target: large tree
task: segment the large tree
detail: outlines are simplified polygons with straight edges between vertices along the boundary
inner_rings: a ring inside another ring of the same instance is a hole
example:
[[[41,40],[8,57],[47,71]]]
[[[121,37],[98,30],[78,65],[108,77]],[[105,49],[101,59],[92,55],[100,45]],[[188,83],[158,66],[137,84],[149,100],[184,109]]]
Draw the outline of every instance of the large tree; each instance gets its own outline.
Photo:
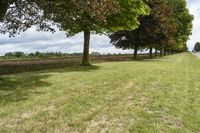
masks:
[[[118,31],[113,34],[110,35],[111,43],[117,48],[124,49],[122,50],[130,49],[134,49],[134,52],[133,59],[136,59],[137,57],[137,53],[139,49],[143,49],[146,45],[144,45],[144,43],[142,41],[141,35],[138,31],[138,29],[130,31],[126,30]]]
[[[137,27],[139,23],[137,19],[139,15],[146,15],[148,11],[148,8],[142,0],[83,0],[53,0],[55,1],[49,0],[29,0],[32,2],[43,11],[39,13],[39,16],[40,23],[47,22],[44,20],[49,20],[49,22],[52,22],[60,28],[60,30],[66,31],[66,35],[70,36],[80,32],[84,32],[84,47],[82,63],[84,65],[89,65],[89,49],[90,33],[93,32],[99,33],[115,31],[121,29],[128,29],[132,28],[132,29]],[[16,24],[15,21],[9,21],[10,25],[8,27],[8,23],[4,23],[4,26],[0,28],[4,33],[9,32],[15,29],[15,31],[21,31],[20,28],[23,23]],[[42,23],[47,27],[44,29],[48,29],[48,23]],[[27,19],[32,21],[32,17],[30,17]],[[19,18],[19,14],[14,18]],[[36,14],[31,14],[29,16],[33,16]],[[33,22],[29,25],[33,25],[35,24]],[[28,28],[31,26],[22,26]],[[11,14],[7,14],[8,18]],[[14,3],[17,4],[17,2]],[[43,15],[40,14],[43,13]]]

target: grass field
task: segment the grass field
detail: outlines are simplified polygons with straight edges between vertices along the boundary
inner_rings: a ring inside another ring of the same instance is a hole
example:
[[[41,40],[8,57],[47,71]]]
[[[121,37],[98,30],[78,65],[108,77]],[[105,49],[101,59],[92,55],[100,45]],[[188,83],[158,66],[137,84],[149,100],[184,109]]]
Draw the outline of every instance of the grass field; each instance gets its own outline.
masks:
[[[72,67],[34,72],[6,76],[0,76],[0,132],[49,132],[47,133],[56,132],[114,132],[142,132],[146,133],[167,132],[171,133],[178,132],[183,133],[200,132],[200,59],[189,53],[184,53],[151,60],[137,61],[114,62],[98,63],[91,67]]]

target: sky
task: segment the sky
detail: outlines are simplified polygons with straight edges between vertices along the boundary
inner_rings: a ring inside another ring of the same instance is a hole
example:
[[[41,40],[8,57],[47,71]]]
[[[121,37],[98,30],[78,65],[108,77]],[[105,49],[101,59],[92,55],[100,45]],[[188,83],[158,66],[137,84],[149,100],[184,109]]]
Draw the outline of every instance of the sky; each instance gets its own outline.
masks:
[[[189,9],[191,14],[194,15],[195,18],[193,22],[193,32],[192,37],[191,35],[189,42],[188,40],[188,44],[189,50],[193,50],[194,45],[195,43],[200,41],[200,0],[187,0],[188,6]]]
[[[53,34],[48,32],[37,32],[33,26],[32,28],[21,34],[13,38],[9,38],[8,35],[6,35],[0,34],[0,55],[2,55],[8,52],[21,51],[28,53],[39,51],[42,52],[63,52],[67,53],[82,52],[83,46],[83,33],[80,33],[72,37],[68,38],[65,36],[65,32],[57,31],[57,32]],[[109,43],[111,41],[110,40],[107,36],[103,35],[92,35],[91,37],[91,41],[90,52],[111,53],[132,53],[132,51],[130,50],[122,51],[124,50],[117,49]],[[189,51],[193,49],[195,43],[200,40],[200,0],[187,0],[188,2],[188,7],[190,11],[191,14],[194,15],[195,19],[193,22],[193,34],[188,42]]]

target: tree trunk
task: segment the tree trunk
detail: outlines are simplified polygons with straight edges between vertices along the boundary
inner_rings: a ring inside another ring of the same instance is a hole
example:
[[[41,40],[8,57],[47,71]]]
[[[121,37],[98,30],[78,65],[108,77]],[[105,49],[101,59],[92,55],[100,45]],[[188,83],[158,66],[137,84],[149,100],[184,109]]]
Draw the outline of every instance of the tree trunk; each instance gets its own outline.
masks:
[[[87,65],[85,66],[90,65],[89,58],[89,52],[90,38],[90,31],[84,31],[84,47],[82,60],[81,65]]]
[[[174,54],[173,51],[174,50],[171,50],[171,54]]]
[[[138,46],[139,45],[135,45],[134,54],[134,55],[133,59],[137,59]]]
[[[161,52],[163,52],[161,48],[160,51],[160,56],[161,58],[163,53]]]
[[[150,58],[153,58],[152,52],[153,48],[150,48],[150,53],[149,54]]]
[[[171,50],[168,50],[168,55],[171,55]]]
[[[155,57],[159,56],[158,55],[157,49],[155,49]]]
[[[167,52],[164,48],[164,56],[168,55],[167,54]]]

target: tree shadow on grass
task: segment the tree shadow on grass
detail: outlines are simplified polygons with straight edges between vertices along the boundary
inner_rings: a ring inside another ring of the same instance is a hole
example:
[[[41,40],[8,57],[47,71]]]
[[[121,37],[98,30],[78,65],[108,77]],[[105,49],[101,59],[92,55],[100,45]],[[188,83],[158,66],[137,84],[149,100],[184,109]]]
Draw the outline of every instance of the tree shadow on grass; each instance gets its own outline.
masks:
[[[40,94],[41,92],[36,88],[39,87],[46,87],[51,85],[51,84],[43,80],[49,77],[51,75],[46,75],[32,74],[34,75],[27,74],[23,74],[21,75],[0,76],[0,104],[6,104],[10,102],[17,102],[28,99],[30,95],[36,94]]]
[[[149,62],[147,63],[152,62],[164,62],[163,58],[162,60],[158,58],[154,58],[152,59],[144,59],[139,61],[142,62]]]
[[[154,58],[148,57],[141,57],[143,58],[140,57],[136,59],[133,59],[133,61],[140,62],[168,62],[172,60],[166,56],[162,56],[164,57],[152,57]]]
[[[99,69],[99,66],[72,66],[74,67],[69,67],[56,69],[46,70],[34,72],[29,72],[21,74],[11,75],[4,75],[0,76],[0,105],[3,104],[7,104],[11,102],[17,102],[26,100],[30,98],[30,96],[35,95],[45,94],[45,92],[41,90],[40,89],[40,88],[45,87],[51,87],[52,83],[48,82],[46,79],[52,76],[56,75],[56,73],[60,73],[77,72],[85,72],[97,70]]]
[[[49,73],[50,72],[55,73],[53,72],[57,73],[61,73],[74,72],[89,72],[90,70],[90,72],[98,70],[102,67],[95,65],[86,66],[76,65],[74,66],[62,68],[52,69],[40,71],[39,73]]]

